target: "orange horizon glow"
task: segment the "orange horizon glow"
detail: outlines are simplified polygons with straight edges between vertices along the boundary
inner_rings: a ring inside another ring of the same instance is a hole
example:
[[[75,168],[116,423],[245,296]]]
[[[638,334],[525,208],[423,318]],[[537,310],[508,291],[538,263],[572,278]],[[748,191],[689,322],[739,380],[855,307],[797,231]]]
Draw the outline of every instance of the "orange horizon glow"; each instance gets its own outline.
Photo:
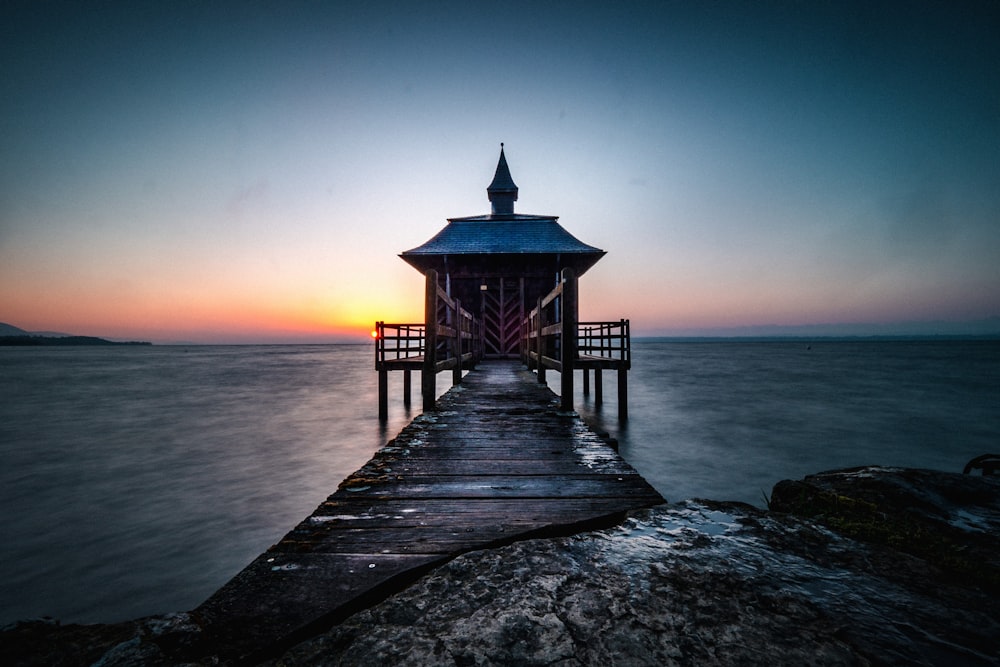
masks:
[[[203,342],[301,340],[352,340],[362,342],[370,339],[374,322],[381,320],[411,321],[422,319],[421,301],[417,307],[404,305],[399,297],[380,300],[367,300],[362,296],[355,300],[332,303],[303,297],[296,302],[253,302],[249,299],[194,299],[185,303],[163,300],[159,306],[152,302],[143,303],[139,308],[124,309],[121,305],[88,304],[80,300],[60,302],[55,300],[44,308],[32,307],[28,304],[13,304],[4,310],[2,321],[28,331],[45,331],[131,340]]]
[[[27,2],[4,13],[11,76],[0,77],[0,104],[6,125],[0,205],[0,321],[23,329],[141,340],[227,343],[369,340],[374,321],[411,322],[423,319],[423,279],[398,254],[428,241],[454,217],[486,214],[501,141],[518,193],[516,213],[555,215],[568,234],[609,253],[581,279],[581,319],[630,320],[634,337],[757,326],[928,322],[1000,322],[1000,174],[995,157],[1000,127],[982,113],[994,100],[996,39],[993,7],[957,12],[927,4],[906,14],[907,31],[892,12],[870,12],[871,30],[858,30],[855,17],[825,9],[743,8],[696,3],[655,3],[618,14],[582,4],[568,25],[565,12],[542,8],[504,34],[510,49],[476,48],[496,20],[490,11],[417,8],[359,11],[343,3],[311,3],[308,9],[270,5],[255,12],[195,12],[168,2],[148,13],[112,5],[73,12],[72,20],[55,21]],[[469,107],[442,100],[493,99],[497,82],[481,72],[504,70],[531,104]]]
[[[46,331],[127,340],[216,344],[366,342],[378,338],[372,326],[376,321],[418,322],[423,320],[423,280],[406,267],[387,282],[344,289],[295,290],[288,287],[233,293],[232,289],[211,292],[192,289],[149,290],[145,295],[120,293],[117,299],[97,299],[83,291],[72,293],[49,290],[33,298],[9,293],[0,321],[31,331]],[[633,336],[656,336],[692,330],[724,329],[752,326],[809,326],[851,322],[880,324],[907,320],[906,304],[892,291],[870,294],[863,303],[840,299],[834,289],[811,303],[806,294],[769,292],[762,295],[749,289],[722,289],[726,286],[705,284],[677,292],[662,301],[645,299],[640,276],[605,271],[599,267],[581,280],[581,319],[600,320],[630,319]],[[982,290],[969,290],[963,295],[943,289],[929,302],[933,309],[925,313],[927,319],[973,320],[976,306],[969,295],[982,294]],[[390,255],[385,262],[400,261]]]

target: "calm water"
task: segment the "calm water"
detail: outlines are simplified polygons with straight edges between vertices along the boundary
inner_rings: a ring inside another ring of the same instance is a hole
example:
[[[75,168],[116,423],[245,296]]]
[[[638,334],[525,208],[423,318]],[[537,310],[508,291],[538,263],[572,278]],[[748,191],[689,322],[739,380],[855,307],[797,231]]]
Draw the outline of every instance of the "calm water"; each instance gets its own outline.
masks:
[[[622,453],[670,502],[693,497],[741,501],[763,506],[775,482],[835,468],[872,464],[922,467],[959,472],[972,457],[1000,449],[1000,342],[782,342],[732,343],[730,342],[636,344],[629,379],[629,419],[624,429],[617,423],[616,375],[605,373],[604,404],[599,411],[581,396],[577,381],[577,408],[588,420],[619,438]]]
[[[303,518],[419,411],[417,393],[412,413],[401,406],[399,373],[391,377],[390,421],[381,427],[376,418],[376,377],[371,346],[319,346],[74,348],[0,348],[0,521],[0,623],[49,614],[70,622],[105,622],[194,607]],[[776,481],[831,468],[874,463],[960,470],[968,458],[997,449],[1000,432],[1000,343],[709,343],[636,343],[630,382],[630,419],[624,428],[617,424],[614,376],[606,378],[604,407],[578,395],[579,411],[620,439],[622,452],[670,501],[696,496],[760,504]],[[447,374],[439,375],[439,390],[447,389]]]

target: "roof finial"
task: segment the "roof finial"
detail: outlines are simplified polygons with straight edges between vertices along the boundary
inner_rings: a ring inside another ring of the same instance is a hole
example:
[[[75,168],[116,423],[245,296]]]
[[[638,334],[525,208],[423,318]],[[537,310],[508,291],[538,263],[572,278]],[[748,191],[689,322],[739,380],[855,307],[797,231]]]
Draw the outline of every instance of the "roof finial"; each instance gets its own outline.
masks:
[[[518,188],[512,179],[504,153],[504,143],[501,141],[501,152],[493,180],[487,189],[489,201],[492,203],[492,215],[514,215],[514,203],[518,197]]]

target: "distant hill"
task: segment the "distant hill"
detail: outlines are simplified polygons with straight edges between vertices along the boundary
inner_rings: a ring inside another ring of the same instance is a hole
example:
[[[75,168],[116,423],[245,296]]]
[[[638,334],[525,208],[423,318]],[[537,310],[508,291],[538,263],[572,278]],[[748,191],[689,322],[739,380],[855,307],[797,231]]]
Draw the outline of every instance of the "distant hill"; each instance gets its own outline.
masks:
[[[83,336],[61,336],[15,335],[13,336],[0,336],[0,346],[62,346],[127,345],[151,345],[151,342],[116,342],[95,337]]]
[[[39,331],[27,331],[15,326],[4,323],[0,323],[0,336],[22,336],[27,335],[34,336],[57,337],[71,337],[71,334],[61,332]]]
[[[0,346],[56,346],[79,345],[152,345],[148,342],[116,342],[96,337],[71,335],[52,332],[30,332],[5,323],[0,323]]]
[[[0,336],[15,336],[30,335],[29,332],[14,326],[0,322]]]

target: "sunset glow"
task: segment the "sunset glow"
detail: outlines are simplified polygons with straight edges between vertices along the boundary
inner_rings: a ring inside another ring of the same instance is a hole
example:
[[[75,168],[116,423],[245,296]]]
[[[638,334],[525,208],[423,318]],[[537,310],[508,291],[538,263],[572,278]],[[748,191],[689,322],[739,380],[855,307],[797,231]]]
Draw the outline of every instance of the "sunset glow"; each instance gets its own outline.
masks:
[[[581,281],[582,318],[633,320],[633,336],[727,334],[757,328],[831,326],[838,331],[977,332],[1000,329],[1000,127],[999,10],[995,3],[963,3],[961,10],[935,3],[838,3],[813,7],[797,3],[656,3],[574,6],[573,11],[517,2],[504,7],[505,22],[488,9],[452,2],[429,7],[374,3],[156,5],[4,2],[0,114],[0,321],[26,329],[164,342],[367,342],[374,321],[421,321],[423,278],[396,255],[427,241],[452,218],[489,212],[486,194],[502,140],[520,195],[517,212],[557,215],[569,233],[609,253]]]

